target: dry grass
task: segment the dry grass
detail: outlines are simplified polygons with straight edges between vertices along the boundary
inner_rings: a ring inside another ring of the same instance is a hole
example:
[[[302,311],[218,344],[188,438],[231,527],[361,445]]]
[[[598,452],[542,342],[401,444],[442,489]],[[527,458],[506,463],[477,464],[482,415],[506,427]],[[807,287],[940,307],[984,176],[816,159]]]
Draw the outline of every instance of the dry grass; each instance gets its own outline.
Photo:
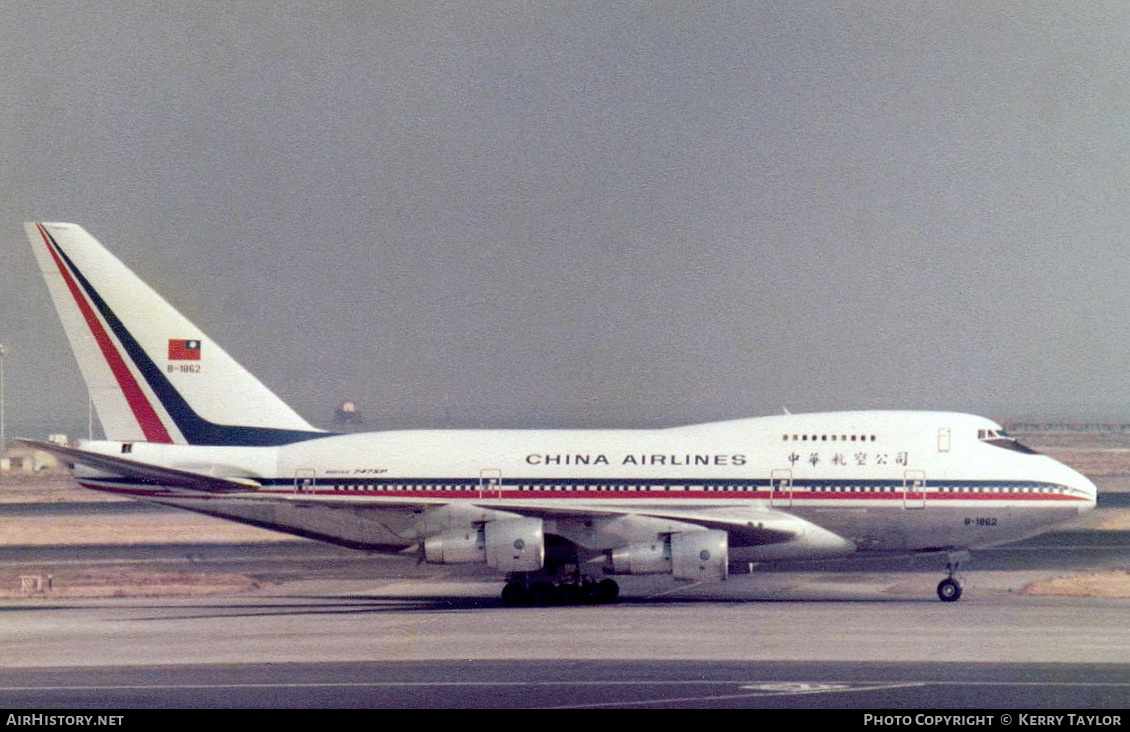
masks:
[[[1105,571],[1073,576],[1060,577],[1032,582],[1020,590],[1021,594],[1030,595],[1048,595],[1086,597],[1130,598],[1130,573],[1122,571]]]
[[[132,499],[82,488],[67,474],[52,473],[35,475],[27,475],[20,473],[0,473],[0,504],[11,503],[81,503],[124,502]]]
[[[107,516],[15,517],[5,518],[0,535],[0,545],[20,546],[128,545],[133,544],[196,543],[214,544],[276,542],[294,540],[288,535],[183,511],[172,511],[168,513],[141,515]]]

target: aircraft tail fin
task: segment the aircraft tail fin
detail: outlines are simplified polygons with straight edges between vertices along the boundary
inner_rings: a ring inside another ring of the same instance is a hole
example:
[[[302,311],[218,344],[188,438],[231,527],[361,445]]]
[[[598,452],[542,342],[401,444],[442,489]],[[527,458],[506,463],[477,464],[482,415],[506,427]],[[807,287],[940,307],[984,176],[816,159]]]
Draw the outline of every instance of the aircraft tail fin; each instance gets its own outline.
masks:
[[[144,282],[79,225],[62,223],[27,223],[26,228],[31,244],[108,439],[204,445],[277,445],[313,438],[325,433],[315,429]]]

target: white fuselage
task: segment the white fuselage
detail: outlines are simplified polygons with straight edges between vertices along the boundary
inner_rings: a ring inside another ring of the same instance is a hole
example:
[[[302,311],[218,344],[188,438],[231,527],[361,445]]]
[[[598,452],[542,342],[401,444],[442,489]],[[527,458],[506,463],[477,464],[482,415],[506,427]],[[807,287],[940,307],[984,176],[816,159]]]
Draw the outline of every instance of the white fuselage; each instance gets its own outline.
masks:
[[[947,552],[949,577],[937,587],[942,601],[961,597],[953,572],[965,549],[1021,539],[1094,507],[1095,487],[1083,475],[1017,444],[992,421],[968,415],[924,412],[854,412],[779,416],[656,430],[407,431],[335,436],[313,427],[77,224],[32,222],[25,229],[109,440],[73,447],[35,443],[77,465],[75,476],[85,485],[360,549],[411,552],[431,564],[481,563],[510,576],[502,599],[510,605],[558,600],[609,602],[619,592],[614,580],[593,581],[594,574],[669,574],[677,580],[725,580],[730,563],[868,553]]]
[[[253,479],[261,485],[257,491],[222,497],[126,482],[89,471],[79,479],[86,484],[361,548],[406,549],[431,536],[512,514],[543,516],[547,529],[595,553],[677,529],[678,521],[769,522],[795,517],[829,533],[813,532],[792,550],[731,539],[730,559],[741,561],[783,557],[967,549],[1020,539],[1094,508],[1096,488],[1085,477],[1048,457],[996,445],[982,437],[1001,428],[989,420],[964,414],[919,412],[850,412],[766,417],[657,430],[423,430],[328,436],[278,447],[200,447],[134,443],[129,446],[131,459],[221,477]],[[84,444],[84,449],[114,454],[122,452],[122,442]]]

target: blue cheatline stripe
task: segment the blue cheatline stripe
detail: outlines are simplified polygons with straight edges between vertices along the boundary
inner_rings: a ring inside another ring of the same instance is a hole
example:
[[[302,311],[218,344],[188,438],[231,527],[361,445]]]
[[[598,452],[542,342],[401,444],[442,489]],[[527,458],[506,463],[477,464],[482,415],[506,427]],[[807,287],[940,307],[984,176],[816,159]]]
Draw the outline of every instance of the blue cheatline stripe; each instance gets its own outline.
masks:
[[[213,446],[276,446],[329,436],[334,433],[217,424],[204,419],[195,412],[152,360],[83,274],[48,232],[52,244],[124,348],[126,352],[189,444]]]
[[[440,492],[444,490],[455,491],[501,490],[505,492],[590,493],[670,494],[669,488],[678,493],[732,494],[739,498],[751,492],[770,493],[772,482],[764,479],[648,478],[536,478],[512,477],[495,486],[484,486],[478,477],[443,478],[429,477],[352,478],[320,475],[313,478],[319,490],[330,491],[341,485],[345,490],[408,491],[418,487]],[[926,487],[924,492],[936,500],[940,495],[973,500],[997,500],[1003,497],[1015,498],[1019,495],[1080,497],[1079,493],[1061,484],[1033,481],[942,481]],[[772,488],[774,495],[797,493],[825,498],[847,497],[902,498],[907,491],[918,495],[923,489],[906,486],[901,480],[831,480],[808,479],[794,482],[791,489]],[[269,490],[292,489],[296,478],[289,476],[260,479],[262,487]],[[1045,489],[1044,493],[1030,492]]]
[[[907,493],[902,481],[807,481],[809,485],[795,486],[793,491],[772,490],[774,498],[770,499],[770,482],[766,480],[635,479],[515,478],[496,486],[486,486],[476,477],[343,478],[330,476],[316,478],[309,489],[320,493],[363,496],[366,492],[391,493],[407,498],[430,498],[435,504],[451,500],[492,500],[480,497],[480,491],[501,492],[514,499],[516,493],[528,493],[525,499],[540,497],[547,499],[670,498],[692,495],[703,500],[757,500],[766,502],[791,493],[796,500],[869,500],[901,505]],[[922,497],[929,503],[943,508],[949,500],[972,501],[1002,501],[1064,502],[1086,500],[1079,492],[1061,484],[1032,481],[1015,482],[970,480],[947,482],[927,491]],[[106,483],[127,491],[163,489],[151,481],[123,477],[103,480],[84,477],[84,484]],[[273,495],[295,492],[303,477],[276,477],[260,480],[262,491]],[[820,492],[812,490],[821,486],[846,489],[839,491]],[[225,495],[234,499],[253,495],[255,491]],[[882,489],[874,491],[861,489],[871,487]],[[184,498],[193,494],[179,492]],[[201,497],[215,494],[200,492]]]
[[[690,477],[662,478],[639,477],[635,478],[590,476],[582,477],[541,477],[503,476],[502,485],[512,488],[521,485],[599,485],[622,486],[650,485],[663,486],[754,486],[767,488],[777,483],[765,478],[720,478]],[[410,476],[368,477],[351,477],[320,474],[313,476],[321,483],[390,484],[479,484],[482,480],[479,476],[463,477]],[[1070,488],[1062,484],[1043,481],[971,480],[950,480],[927,483],[926,489],[935,490],[941,487],[992,488],[1005,488],[1012,490],[1027,488]],[[792,488],[807,490],[822,486],[861,488],[866,487],[895,487],[901,490],[905,484],[901,479],[829,479],[798,479],[793,481]],[[262,479],[264,485],[294,481],[292,476]]]

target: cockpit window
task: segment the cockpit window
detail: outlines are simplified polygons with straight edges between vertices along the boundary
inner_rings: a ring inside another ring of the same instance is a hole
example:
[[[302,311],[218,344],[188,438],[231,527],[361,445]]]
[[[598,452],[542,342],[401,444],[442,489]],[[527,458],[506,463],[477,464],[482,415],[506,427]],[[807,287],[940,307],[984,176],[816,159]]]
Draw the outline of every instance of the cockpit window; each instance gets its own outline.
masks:
[[[978,439],[989,444],[1025,454],[1039,454],[1038,452],[1024,445],[1009,435],[1002,429],[978,429]]]

